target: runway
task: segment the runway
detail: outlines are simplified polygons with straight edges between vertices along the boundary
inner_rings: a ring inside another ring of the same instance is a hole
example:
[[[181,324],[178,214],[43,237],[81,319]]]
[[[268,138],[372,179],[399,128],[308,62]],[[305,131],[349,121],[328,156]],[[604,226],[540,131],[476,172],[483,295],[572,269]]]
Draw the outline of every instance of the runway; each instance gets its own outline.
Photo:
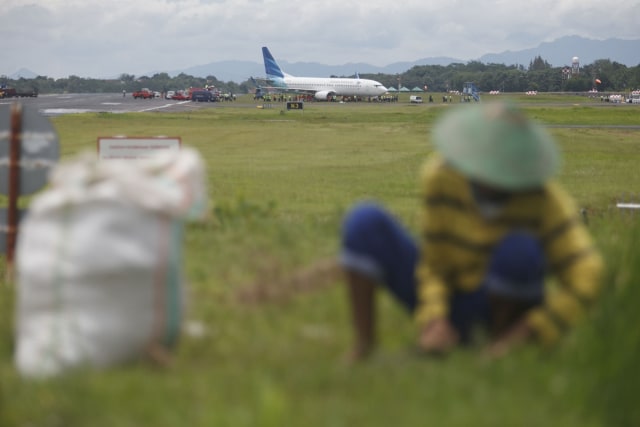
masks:
[[[129,93],[125,97],[117,93],[98,94],[92,93],[82,94],[51,94],[41,95],[35,98],[16,98],[0,100],[0,104],[10,104],[17,102],[37,109],[42,115],[50,117],[67,114],[82,113],[120,113],[161,111],[166,112],[182,112],[204,108],[219,108],[225,105],[244,106],[255,108],[255,104],[239,104],[235,102],[216,102],[212,103],[206,102],[178,101],[156,98],[147,100],[135,99]]]
[[[23,98],[1,99],[0,105],[17,102],[36,108],[43,116],[52,117],[68,114],[87,113],[108,113],[163,112],[172,113],[187,112],[202,109],[212,109],[229,107],[244,108],[256,108],[264,103],[252,101],[249,96],[245,97],[241,96],[238,101],[214,102],[205,102],[179,101],[160,98],[148,99],[134,99],[129,92],[124,98],[121,93],[80,93],[78,94],[49,94],[41,95],[35,98]],[[631,129],[636,130],[640,129],[640,125],[578,125],[564,124],[562,125],[548,125],[548,127],[599,128]],[[588,106],[599,108],[638,108],[638,104],[616,104],[600,102],[594,102]],[[557,102],[546,104],[535,103],[536,106],[575,106],[574,102]],[[368,105],[372,106],[393,105],[398,104],[374,103],[348,103],[340,105]],[[338,103],[314,103],[314,107],[325,108]],[[440,104],[422,104],[418,108],[429,108]],[[274,107],[281,105],[273,103]],[[410,106],[416,107],[417,103]]]

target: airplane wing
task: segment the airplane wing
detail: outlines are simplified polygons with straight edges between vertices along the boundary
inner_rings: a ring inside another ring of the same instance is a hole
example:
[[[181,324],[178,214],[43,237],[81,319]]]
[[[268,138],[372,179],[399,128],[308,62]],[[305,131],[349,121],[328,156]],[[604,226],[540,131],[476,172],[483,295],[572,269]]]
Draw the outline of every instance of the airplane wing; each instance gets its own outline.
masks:
[[[270,93],[289,93],[293,94],[314,95],[318,91],[314,90],[309,90],[293,89],[273,84],[274,80],[269,78],[259,77],[250,77],[250,79],[257,89],[263,92]]]
[[[250,77],[251,82],[255,85],[257,89],[264,91],[268,91],[271,93],[279,91],[279,92],[283,92],[287,89],[278,86],[272,85],[272,80],[267,78],[259,77]]]

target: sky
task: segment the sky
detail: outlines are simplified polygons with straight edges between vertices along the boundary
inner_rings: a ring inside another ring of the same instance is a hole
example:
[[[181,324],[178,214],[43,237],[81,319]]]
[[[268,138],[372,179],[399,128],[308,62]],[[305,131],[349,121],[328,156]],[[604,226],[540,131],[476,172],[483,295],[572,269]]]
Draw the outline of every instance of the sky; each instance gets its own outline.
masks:
[[[485,54],[528,49],[564,36],[575,35],[600,40],[611,38],[640,39],[640,2],[636,0],[618,0],[609,3],[598,0],[378,0],[355,1],[335,0],[2,0],[0,11],[0,75],[10,75],[23,68],[44,76],[59,78],[71,76],[102,78],[117,77],[124,73],[138,76],[160,71],[169,71],[226,60],[243,60],[262,63],[261,46],[268,46],[276,59],[291,62],[316,62],[331,65],[361,62],[383,67],[395,62],[442,56],[471,61]]]

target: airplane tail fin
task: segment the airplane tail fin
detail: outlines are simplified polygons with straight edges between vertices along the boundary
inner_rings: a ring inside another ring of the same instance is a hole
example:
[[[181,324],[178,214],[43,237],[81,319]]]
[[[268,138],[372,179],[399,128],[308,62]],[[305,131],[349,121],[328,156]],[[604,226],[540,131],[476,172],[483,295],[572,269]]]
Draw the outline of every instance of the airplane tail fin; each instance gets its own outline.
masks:
[[[270,78],[276,77],[277,78],[285,78],[285,73],[281,69],[267,47],[262,47],[263,56],[265,68],[266,75]]]

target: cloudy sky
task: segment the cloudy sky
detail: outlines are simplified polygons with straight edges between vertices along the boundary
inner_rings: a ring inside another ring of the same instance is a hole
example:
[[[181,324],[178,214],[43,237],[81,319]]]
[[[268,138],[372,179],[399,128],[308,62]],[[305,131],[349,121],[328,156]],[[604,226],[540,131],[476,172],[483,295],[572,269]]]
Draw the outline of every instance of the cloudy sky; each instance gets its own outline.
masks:
[[[531,48],[566,35],[576,35],[600,40],[609,38],[640,39],[640,2],[636,0],[616,0],[612,2],[597,0],[366,0],[355,1],[335,0],[2,0],[0,12],[0,74],[10,75],[22,68],[54,78],[76,75],[82,77],[114,77],[123,73],[139,75],[153,71],[168,71],[224,60],[245,60],[262,63],[261,46],[268,45],[277,59],[290,62],[318,62],[331,65],[359,62],[382,66],[399,61],[411,61],[428,57],[444,56],[467,60],[476,59],[484,54]]]

